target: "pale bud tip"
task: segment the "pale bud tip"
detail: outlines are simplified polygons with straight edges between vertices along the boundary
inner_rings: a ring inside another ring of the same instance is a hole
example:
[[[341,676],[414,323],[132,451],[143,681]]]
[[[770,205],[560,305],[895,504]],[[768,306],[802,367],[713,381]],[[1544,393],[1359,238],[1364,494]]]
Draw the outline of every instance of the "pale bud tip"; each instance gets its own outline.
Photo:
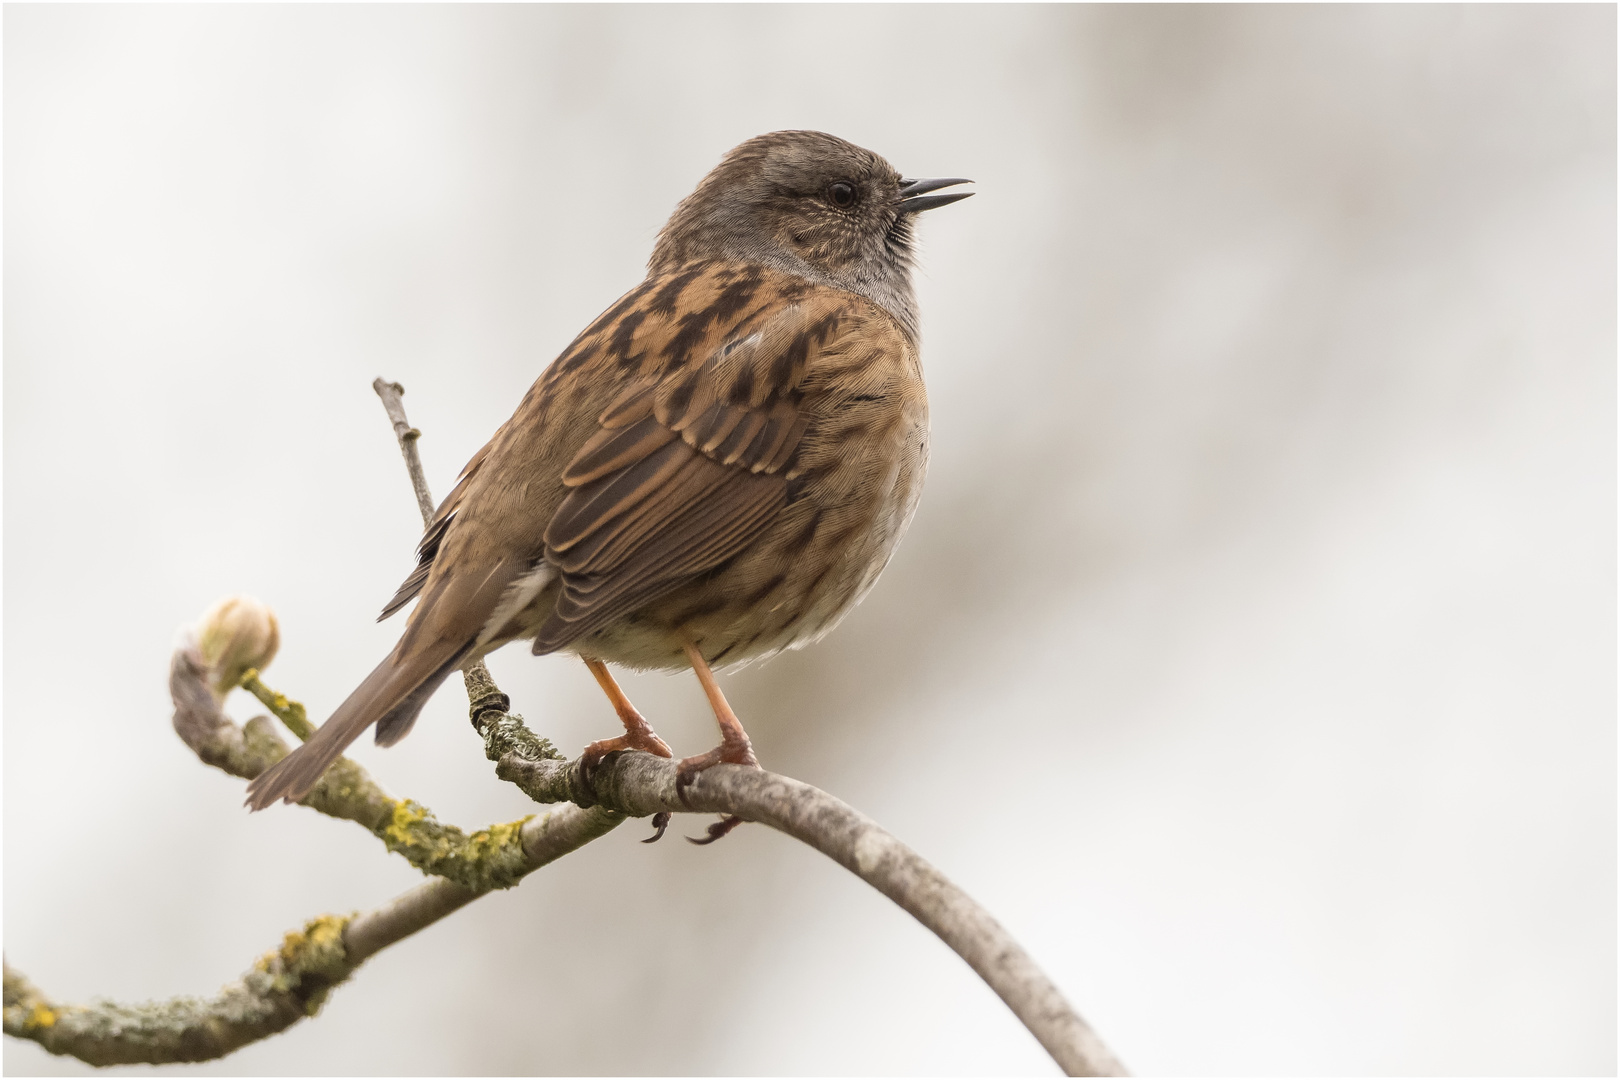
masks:
[[[201,617],[194,630],[199,653],[209,669],[209,681],[216,697],[221,699],[238,684],[249,669],[264,670],[273,659],[279,647],[279,627],[273,611],[253,596],[233,595],[220,600]]]

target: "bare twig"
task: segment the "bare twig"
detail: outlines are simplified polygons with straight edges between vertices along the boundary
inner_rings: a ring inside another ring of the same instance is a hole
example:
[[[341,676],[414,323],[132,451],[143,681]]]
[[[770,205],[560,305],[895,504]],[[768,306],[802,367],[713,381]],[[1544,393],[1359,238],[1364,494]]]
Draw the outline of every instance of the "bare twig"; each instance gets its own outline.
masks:
[[[426,480],[417,445],[421,432],[408,423],[402,401],[403,385],[378,377],[371,385],[382,402],[393,427],[403,455],[423,521],[424,530],[432,525],[435,507]],[[492,689],[495,685],[483,660],[479,659],[463,671],[464,681],[470,700],[476,700],[475,686],[486,684]]]
[[[381,399],[392,425],[405,460],[415,496],[425,527],[432,522],[434,507],[416,444],[422,433],[410,425],[406,417],[401,400],[405,388],[400,384],[387,381],[379,377],[371,385]]]

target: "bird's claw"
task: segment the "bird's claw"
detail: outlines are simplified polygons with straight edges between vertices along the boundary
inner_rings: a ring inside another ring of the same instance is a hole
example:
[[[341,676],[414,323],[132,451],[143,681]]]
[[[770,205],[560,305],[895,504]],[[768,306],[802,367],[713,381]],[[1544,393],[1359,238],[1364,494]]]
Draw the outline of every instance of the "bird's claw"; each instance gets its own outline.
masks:
[[[699,846],[711,844],[725,836],[740,824],[744,823],[744,819],[735,815],[723,815],[721,819],[708,827],[706,838],[685,837],[689,843]]]
[[[671,812],[663,811],[653,815],[651,823],[656,830],[653,835],[640,842],[647,844],[656,842],[663,837],[672,817]]]

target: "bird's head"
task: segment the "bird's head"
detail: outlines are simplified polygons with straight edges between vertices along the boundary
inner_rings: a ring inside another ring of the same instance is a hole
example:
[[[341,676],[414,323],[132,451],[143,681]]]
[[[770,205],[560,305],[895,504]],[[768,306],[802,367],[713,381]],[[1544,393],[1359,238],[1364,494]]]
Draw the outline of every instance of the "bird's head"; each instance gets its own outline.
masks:
[[[661,232],[648,269],[657,274],[698,260],[725,259],[765,265],[863,295],[890,311],[915,334],[915,301],[911,289],[912,223],[916,213],[968,197],[972,192],[930,193],[970,181],[959,179],[908,180],[878,155],[839,138],[816,131],[781,131],[758,136],[733,149],[677,208]]]

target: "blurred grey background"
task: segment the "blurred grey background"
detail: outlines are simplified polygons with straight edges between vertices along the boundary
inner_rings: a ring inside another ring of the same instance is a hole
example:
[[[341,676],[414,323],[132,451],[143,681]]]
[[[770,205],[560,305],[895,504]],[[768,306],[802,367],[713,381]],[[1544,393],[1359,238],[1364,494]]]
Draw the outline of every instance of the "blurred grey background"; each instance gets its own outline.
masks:
[[[825,787],[873,815],[976,895],[1018,936],[1128,1063],[1141,1073],[1611,1073],[1616,1069],[1615,16],[1614,7],[510,7],[7,6],[4,15],[4,921],[6,957],[60,1000],[209,993],[311,915],[375,906],[419,879],[357,828],[290,807],[247,816],[240,783],[199,765],[170,732],[164,673],[176,630],[225,593],[254,593],[280,612],[285,645],[266,679],[324,717],[393,642],[400,625],[372,619],[409,567],[420,523],[372,378],[399,379],[437,495],[573,334],[635,282],[667,213],[731,145],[773,128],[823,128],[880,152],[908,174],[973,176],[980,194],[923,222],[920,285],[934,430],[930,483],[910,535],[871,598],[825,643],[723,679],[768,766]],[[1053,1073],[1040,1049],[965,965],[894,906],[821,857],[759,826],[698,850],[692,818],[656,847],[639,821],[376,958],[309,1023],[199,1073]],[[385,785],[470,828],[536,809],[492,775],[452,684],[398,749],[357,753]],[[583,665],[512,649],[491,665],[523,715],[570,751],[617,728]],[[695,679],[646,676],[627,688],[680,753],[712,746],[714,727]],[[8,1039],[8,1073],[89,1072]]]

